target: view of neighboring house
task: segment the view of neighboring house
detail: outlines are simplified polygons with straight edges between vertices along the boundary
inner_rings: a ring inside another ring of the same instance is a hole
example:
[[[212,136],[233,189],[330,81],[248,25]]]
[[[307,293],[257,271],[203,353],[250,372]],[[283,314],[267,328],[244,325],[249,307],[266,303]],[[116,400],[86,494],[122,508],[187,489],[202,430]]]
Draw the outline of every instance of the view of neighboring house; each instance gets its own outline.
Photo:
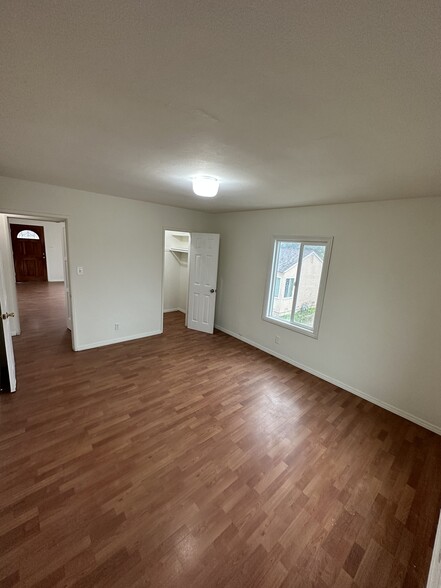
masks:
[[[300,251],[300,244],[293,242],[283,243],[279,253],[277,277],[275,284],[275,290],[273,300],[272,317],[284,320],[289,320],[291,316]],[[308,323],[308,317],[313,321],[323,264],[324,247],[311,245],[304,248],[303,252],[301,281],[299,285],[296,303],[295,320],[297,315],[298,320],[303,324]]]

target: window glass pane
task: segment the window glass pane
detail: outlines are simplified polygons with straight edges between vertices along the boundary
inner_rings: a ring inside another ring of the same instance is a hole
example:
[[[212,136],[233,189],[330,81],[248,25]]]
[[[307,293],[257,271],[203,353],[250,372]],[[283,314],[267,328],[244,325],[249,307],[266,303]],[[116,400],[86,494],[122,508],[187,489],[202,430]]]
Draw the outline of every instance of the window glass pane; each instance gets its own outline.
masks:
[[[280,294],[281,279],[280,277],[276,277],[275,287],[274,292],[274,296],[279,298]]]
[[[38,234],[31,230],[22,230],[17,234],[17,238],[22,239],[30,239],[39,240],[39,238]]]
[[[300,243],[296,242],[287,242],[279,241],[277,244],[277,264],[275,269],[274,280],[273,298],[270,302],[269,309],[269,316],[283,321],[290,322],[294,291],[294,282],[297,271],[300,249]],[[284,289],[280,292],[281,287]]]
[[[305,245],[303,251],[302,262],[299,280],[295,311],[293,322],[309,329],[313,329],[321,278],[326,247],[325,245]]]

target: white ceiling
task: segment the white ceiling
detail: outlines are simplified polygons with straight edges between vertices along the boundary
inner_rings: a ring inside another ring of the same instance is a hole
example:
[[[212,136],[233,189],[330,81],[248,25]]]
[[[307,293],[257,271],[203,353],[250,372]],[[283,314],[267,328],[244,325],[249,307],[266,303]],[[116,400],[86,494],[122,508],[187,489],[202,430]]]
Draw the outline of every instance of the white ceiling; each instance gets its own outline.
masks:
[[[1,6],[0,174],[132,198],[212,211],[247,209],[441,195],[441,3],[437,0],[271,0],[64,0],[40,2],[3,0]],[[216,175],[222,180],[219,196],[211,201],[192,196],[190,178],[197,173]]]

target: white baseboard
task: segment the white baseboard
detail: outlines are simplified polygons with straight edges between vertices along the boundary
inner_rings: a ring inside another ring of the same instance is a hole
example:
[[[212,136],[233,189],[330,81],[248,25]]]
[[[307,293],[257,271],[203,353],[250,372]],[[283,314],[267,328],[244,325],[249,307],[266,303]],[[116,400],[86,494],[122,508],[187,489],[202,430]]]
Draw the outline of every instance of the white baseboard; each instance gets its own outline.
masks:
[[[159,330],[133,335],[102,341],[95,342],[83,345],[77,345],[74,351],[80,351],[87,350],[110,345],[116,344],[148,337],[160,334],[163,332],[160,330]]]
[[[429,570],[429,575],[427,584],[427,588],[441,588],[441,513],[440,515],[437,532],[434,545],[430,569]]]
[[[164,309],[163,311],[164,313],[175,312],[179,311],[180,312],[184,314],[186,314],[186,311],[184,309],[180,308],[176,307],[178,308]]]
[[[295,361],[289,357],[282,354],[278,353],[232,331],[226,329],[219,325],[215,325],[215,328],[225,333],[265,352],[302,370],[318,377],[368,401],[410,421],[440,435],[441,435],[441,427],[413,415],[405,411],[355,388],[305,365]]]

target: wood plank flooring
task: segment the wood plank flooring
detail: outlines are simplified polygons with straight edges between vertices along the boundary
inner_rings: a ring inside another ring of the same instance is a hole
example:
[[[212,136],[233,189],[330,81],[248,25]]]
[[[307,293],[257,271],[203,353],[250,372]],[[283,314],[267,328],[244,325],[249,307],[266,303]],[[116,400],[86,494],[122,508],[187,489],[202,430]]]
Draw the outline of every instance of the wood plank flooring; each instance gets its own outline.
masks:
[[[205,587],[420,587],[425,586],[441,500],[441,438],[409,422],[219,332],[212,336],[185,330],[181,313],[166,314],[164,335],[73,354],[64,324],[63,290],[60,284],[25,284],[18,287],[24,334],[15,339],[19,392],[0,396],[0,586]]]

